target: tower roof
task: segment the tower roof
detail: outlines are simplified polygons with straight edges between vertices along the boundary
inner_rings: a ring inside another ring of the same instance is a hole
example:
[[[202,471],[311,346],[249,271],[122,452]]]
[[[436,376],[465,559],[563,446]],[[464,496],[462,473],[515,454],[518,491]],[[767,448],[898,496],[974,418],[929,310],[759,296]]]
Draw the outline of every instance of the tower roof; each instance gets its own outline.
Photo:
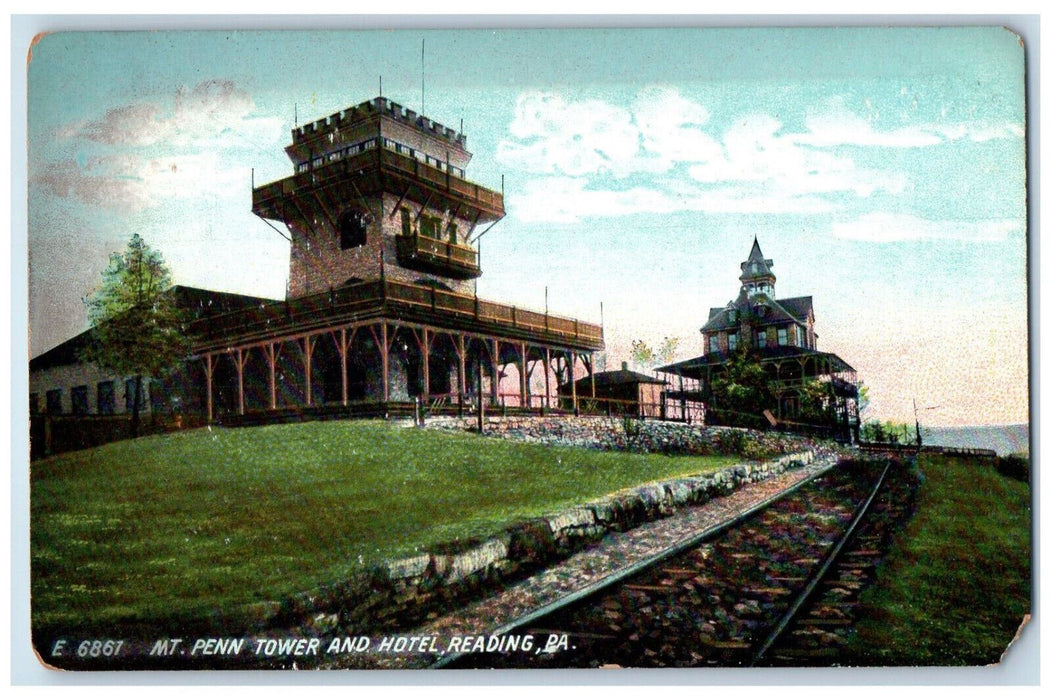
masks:
[[[746,261],[741,263],[742,276],[739,279],[743,282],[750,279],[768,278],[774,281],[775,277],[771,269],[773,265],[773,260],[765,258],[758,243],[757,237],[755,237],[753,243],[750,253]]]

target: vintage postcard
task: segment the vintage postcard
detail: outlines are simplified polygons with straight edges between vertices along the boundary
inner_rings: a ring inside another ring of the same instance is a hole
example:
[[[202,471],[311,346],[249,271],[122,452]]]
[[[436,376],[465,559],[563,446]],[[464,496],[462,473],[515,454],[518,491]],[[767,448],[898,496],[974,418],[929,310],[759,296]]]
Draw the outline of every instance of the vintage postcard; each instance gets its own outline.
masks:
[[[280,31],[63,31],[37,36],[28,55],[29,510],[30,610],[33,652],[46,670],[433,669],[520,669],[978,667],[998,664],[1031,631],[1033,502],[1030,490],[1026,43],[1010,26]]]

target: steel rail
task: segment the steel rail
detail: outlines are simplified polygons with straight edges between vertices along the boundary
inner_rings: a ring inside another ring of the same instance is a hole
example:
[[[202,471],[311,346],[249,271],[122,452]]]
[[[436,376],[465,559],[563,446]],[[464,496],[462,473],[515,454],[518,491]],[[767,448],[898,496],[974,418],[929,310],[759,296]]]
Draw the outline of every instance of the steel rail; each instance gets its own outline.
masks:
[[[813,574],[805,587],[782,616],[753,656],[750,666],[755,666],[781,637],[803,607],[807,604],[833,564],[835,563],[843,549],[850,540],[858,526],[868,513],[869,508],[882,487],[891,466],[888,462],[864,503],[860,506],[846,531]]]
[[[491,637],[510,634],[548,615],[592,597],[662,562],[694,547],[746,521],[780,500],[794,493],[806,485],[838,466],[838,460],[834,463],[823,467],[783,491],[773,495],[729,519],[679,541],[672,546],[643,559],[630,566],[618,570],[559,599],[538,608],[487,633]],[[428,667],[434,669],[443,668],[458,660],[475,654],[475,652],[457,652],[444,656]]]

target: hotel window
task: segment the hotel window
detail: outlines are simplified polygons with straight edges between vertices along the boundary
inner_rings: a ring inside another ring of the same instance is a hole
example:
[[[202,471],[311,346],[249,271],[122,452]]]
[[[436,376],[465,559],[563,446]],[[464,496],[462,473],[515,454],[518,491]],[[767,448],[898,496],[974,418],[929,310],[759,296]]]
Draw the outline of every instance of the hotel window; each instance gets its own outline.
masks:
[[[167,402],[167,391],[165,386],[162,381],[150,379],[149,384],[149,400],[151,411],[156,414],[163,412]]]
[[[125,411],[130,414],[133,410],[133,405],[135,394],[135,379],[127,379],[125,382]],[[143,379],[138,405],[139,411],[144,407],[148,392],[148,381]]]
[[[89,413],[88,392],[88,388],[85,384],[71,388],[71,395],[72,413],[75,415],[85,415]]]
[[[787,328],[778,328],[777,331],[778,345],[783,346],[788,344],[787,332]]]
[[[714,335],[709,338],[709,353],[715,353],[719,352],[719,342],[717,336]]]
[[[62,389],[53,389],[46,392],[46,411],[48,414],[59,415],[63,413],[62,404]]]
[[[97,412],[101,415],[111,415],[115,413],[115,389],[113,381],[103,381],[98,383],[97,388]]]
[[[728,352],[733,352],[737,349],[738,336],[736,333],[730,333],[728,336]]]
[[[758,339],[757,341],[758,347],[762,348],[766,347],[766,331],[764,330],[758,333]]]

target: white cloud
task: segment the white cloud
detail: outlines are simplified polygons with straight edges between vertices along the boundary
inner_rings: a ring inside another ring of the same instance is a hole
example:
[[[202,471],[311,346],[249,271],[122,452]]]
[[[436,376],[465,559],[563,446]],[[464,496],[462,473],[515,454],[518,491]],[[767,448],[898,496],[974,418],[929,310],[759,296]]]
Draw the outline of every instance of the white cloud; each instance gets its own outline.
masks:
[[[85,123],[71,125],[60,131],[63,136],[80,136],[99,143],[122,146],[146,146],[157,145],[186,146],[202,141],[213,141],[217,135],[243,132],[261,122],[268,126],[276,124],[275,119],[253,120],[248,117],[254,108],[254,102],[248,93],[238,88],[232,81],[213,80],[203,82],[192,88],[180,87],[171,98],[170,107],[154,102],[133,103],[109,110],[99,119]]]
[[[71,160],[49,164],[42,173],[33,178],[33,182],[60,197],[74,197],[88,204],[105,208],[138,210],[159,205],[170,199],[195,199],[206,196],[235,196],[237,188],[245,186],[245,174],[240,170],[229,170],[216,152],[193,154],[175,154],[165,157],[145,158],[122,154],[97,157],[81,165]]]
[[[838,222],[833,225],[832,232],[834,236],[845,239],[884,243],[914,240],[953,240],[973,242],[989,242],[1002,241],[1011,235],[1025,233],[1025,222],[1008,219],[991,219],[972,221],[934,221],[909,214],[869,213],[849,222]]]
[[[656,170],[665,171],[678,162],[705,163],[722,160],[723,156],[723,146],[704,129],[711,116],[709,110],[704,106],[686,99],[676,89],[663,87],[650,87],[641,91],[633,106],[634,120],[642,136],[643,158],[652,158]]]
[[[917,148],[936,145],[943,142],[943,138],[929,128],[912,126],[886,131],[877,131],[870,121],[845,109],[837,108],[823,113],[809,115],[806,119],[807,132],[793,137],[795,143],[819,147],[831,147],[845,145],[893,148]]]
[[[639,135],[628,111],[598,100],[589,100],[571,103],[556,95],[545,93],[529,93],[519,97],[510,130],[518,142],[504,141],[498,145],[497,160],[534,172],[547,173],[558,172],[573,176],[606,171],[619,172],[637,154]]]
[[[936,130],[949,141],[968,140],[979,143],[999,139],[1019,139],[1024,138],[1025,132],[1024,125],[1013,124],[965,124],[939,125]]]
[[[127,208],[137,210],[162,204],[165,200],[229,195],[235,193],[233,188],[244,186],[243,160],[221,157],[227,149],[265,143],[280,134],[280,120],[251,118],[254,103],[250,95],[230,81],[204,81],[193,88],[180,88],[166,101],[134,103],[113,108],[96,120],[70,124],[60,130],[59,136],[69,139],[87,139],[96,155],[43,165],[33,181],[59,197],[74,197],[88,204],[114,209]]]
[[[817,197],[799,196],[773,192],[751,184],[738,184],[709,188],[690,186],[660,189],[646,185],[618,190],[590,188],[588,179],[554,176],[531,180],[517,193],[510,196],[508,210],[517,218],[524,221],[574,223],[585,217],[612,217],[636,214],[664,214],[687,211],[728,214],[733,213],[826,213],[837,208],[826,200]]]
[[[711,113],[704,105],[688,99],[674,88],[654,86],[641,90],[629,110],[597,100],[573,102],[551,93],[530,93],[519,97],[510,137],[499,144],[498,159],[505,164],[531,172],[570,179],[551,179],[518,196],[521,217],[564,221],[586,216],[610,216],[628,213],[679,211],[754,211],[778,213],[829,211],[834,207],[820,198],[821,194],[850,193],[865,198],[878,191],[900,193],[907,183],[904,174],[863,168],[850,159],[807,143],[808,136],[785,132],[780,121],[767,114],[757,113],[738,119],[720,134],[712,134]],[[826,120],[826,142],[840,142],[846,133],[856,133],[849,118],[841,116],[836,126]],[[634,188],[599,184],[602,178],[638,179]],[[689,176],[668,174],[682,165]],[[577,184],[571,178],[592,177],[596,180]],[[870,127],[864,139],[878,141]],[[904,134],[883,140],[903,142]],[[560,191],[551,183],[571,183]]]

